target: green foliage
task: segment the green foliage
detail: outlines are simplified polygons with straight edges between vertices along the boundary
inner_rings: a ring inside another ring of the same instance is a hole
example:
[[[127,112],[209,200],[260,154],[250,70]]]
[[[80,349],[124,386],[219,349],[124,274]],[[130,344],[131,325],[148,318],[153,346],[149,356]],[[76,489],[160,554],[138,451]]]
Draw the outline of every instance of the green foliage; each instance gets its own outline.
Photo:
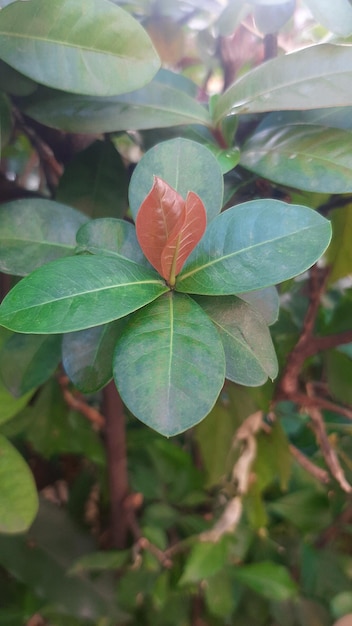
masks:
[[[66,626],[189,626],[198,622],[215,626],[327,626],[352,612],[351,508],[348,496],[352,481],[351,220],[351,59],[352,7],[349,0],[304,0],[299,6],[292,0],[195,0],[155,2],[148,0],[0,0],[0,297],[0,624]],[[295,20],[298,7],[304,23],[298,32]]]

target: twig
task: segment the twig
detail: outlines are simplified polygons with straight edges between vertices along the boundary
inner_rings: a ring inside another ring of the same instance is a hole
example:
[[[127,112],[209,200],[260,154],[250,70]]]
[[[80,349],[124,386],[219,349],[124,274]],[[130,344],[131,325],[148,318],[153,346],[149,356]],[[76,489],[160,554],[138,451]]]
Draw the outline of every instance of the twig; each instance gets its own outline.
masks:
[[[306,358],[314,353],[311,348],[313,332],[316,318],[320,304],[321,297],[325,289],[327,275],[326,271],[321,272],[316,265],[311,268],[310,274],[309,287],[310,303],[304,320],[302,333],[296,345],[288,357],[285,369],[277,387],[275,397],[275,401],[289,398],[294,394],[298,392],[300,371]]]
[[[103,428],[105,424],[105,420],[102,414],[97,410],[89,405],[81,394],[77,392],[71,392],[68,387],[69,381],[68,377],[64,376],[59,376],[59,382],[62,389],[63,397],[67,405],[74,410],[78,411],[80,413],[85,417],[93,424],[95,428],[99,430]]]
[[[327,485],[330,481],[330,477],[327,471],[319,467],[314,464],[297,448],[290,443],[289,448],[292,455],[301,466],[304,469],[320,482]]]
[[[330,470],[333,476],[339,484],[342,489],[347,493],[352,493],[352,488],[346,479],[344,472],[341,466],[336,453],[332,447],[326,432],[324,421],[320,411],[315,407],[311,406],[307,410],[311,419],[311,423],[326,463]]]
[[[221,516],[212,529],[201,533],[200,538],[201,541],[207,541],[218,542],[223,535],[234,531],[240,521],[242,513],[242,498],[249,488],[250,478],[250,471],[256,455],[257,447],[255,436],[262,427],[263,414],[261,410],[249,416],[242,424],[235,435],[234,445],[242,444],[243,450],[232,471],[232,478],[233,482],[236,487],[236,496],[229,501]]]
[[[13,106],[13,113],[17,123],[24,133],[29,139],[39,157],[45,176],[48,187],[51,193],[54,194],[63,171],[63,167],[57,161],[51,149],[38,135],[33,128],[26,124],[21,113]]]
[[[342,406],[324,398],[317,396],[309,396],[302,393],[291,394],[290,399],[291,401],[303,407],[314,407],[334,412],[340,414],[348,419],[352,420],[352,409],[347,407]]]

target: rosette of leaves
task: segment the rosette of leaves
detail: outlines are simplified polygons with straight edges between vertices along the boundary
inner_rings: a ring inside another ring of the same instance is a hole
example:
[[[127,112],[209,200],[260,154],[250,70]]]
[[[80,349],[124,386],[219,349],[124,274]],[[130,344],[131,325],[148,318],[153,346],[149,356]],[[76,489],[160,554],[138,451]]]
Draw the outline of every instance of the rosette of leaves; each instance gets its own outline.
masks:
[[[26,274],[22,267],[15,271],[19,253],[26,255],[26,244],[23,235],[30,224],[37,223],[42,242],[35,255],[37,268],[22,279],[5,298],[0,308],[0,323],[12,331],[37,335],[64,333],[62,353],[64,367],[76,386],[84,392],[91,392],[105,385],[113,376],[124,403],[136,417],[164,435],[174,435],[188,429],[206,416],[218,398],[226,378],[244,385],[256,386],[277,375],[277,362],[268,327],[277,318],[278,298],[274,285],[302,273],[322,255],[330,240],[331,230],[327,220],[309,208],[269,199],[253,200],[221,211],[223,203],[223,178],[215,157],[203,145],[184,139],[176,139],[159,144],[146,153],[134,171],[129,189],[130,209],[136,224],[116,218],[85,219],[76,211],[50,201],[26,200],[1,208],[0,227],[5,222],[6,245],[2,246],[1,268],[9,273]],[[54,222],[66,216],[67,246],[63,245]],[[18,219],[16,212],[24,210],[21,202],[27,202],[27,218]],[[77,229],[77,248],[73,247],[72,238]]]

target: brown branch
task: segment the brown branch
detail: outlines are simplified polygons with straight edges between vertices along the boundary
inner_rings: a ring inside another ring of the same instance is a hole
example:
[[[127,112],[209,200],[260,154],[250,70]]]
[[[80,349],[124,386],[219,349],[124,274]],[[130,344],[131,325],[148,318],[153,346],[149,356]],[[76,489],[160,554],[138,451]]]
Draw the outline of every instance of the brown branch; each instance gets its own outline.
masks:
[[[317,396],[309,396],[302,393],[291,394],[290,399],[291,401],[303,407],[315,407],[324,410],[332,411],[341,415],[348,419],[352,420],[352,409],[344,406],[341,406],[331,401],[321,397]]]
[[[308,408],[308,412],[311,419],[311,424],[316,436],[317,441],[324,457],[325,461],[333,476],[339,484],[342,489],[347,493],[352,493],[352,488],[346,479],[346,478],[335,451],[332,447],[326,432],[324,421],[320,411],[315,407],[312,406]]]
[[[320,482],[327,485],[330,481],[330,477],[327,471],[319,467],[314,464],[297,448],[291,444],[289,448],[292,455],[299,464],[309,473]]]
[[[105,424],[105,420],[102,414],[93,407],[88,404],[83,395],[78,392],[73,392],[68,388],[69,380],[67,376],[59,376],[59,383],[62,389],[63,397],[67,405],[72,409],[79,412],[85,417],[99,430],[103,428]]]
[[[52,150],[34,130],[34,129],[25,122],[21,113],[13,106],[13,112],[16,122],[23,132],[28,138],[39,157],[41,165],[43,169],[47,185],[51,193],[54,194],[63,170],[62,165],[58,163]]]
[[[312,354],[311,349],[312,339],[316,318],[320,304],[321,297],[325,289],[327,274],[326,270],[322,272],[316,265],[310,269],[309,290],[309,295],[310,301],[303,325],[303,329],[300,338],[291,353],[289,354],[285,368],[276,390],[275,401],[290,398],[294,394],[298,392],[299,386],[299,375],[306,358]]]
[[[126,547],[127,536],[129,527],[129,512],[126,503],[129,491],[127,467],[127,462],[126,439],[124,409],[123,404],[115,385],[112,380],[103,390],[103,411],[106,418],[106,429],[105,427],[109,483],[111,504],[111,530],[113,546],[118,549],[122,549]]]
[[[341,345],[347,344],[352,342],[352,330],[347,330],[347,331],[325,336],[317,337],[313,337],[309,345],[310,352],[309,356],[316,354],[325,350],[331,349]]]

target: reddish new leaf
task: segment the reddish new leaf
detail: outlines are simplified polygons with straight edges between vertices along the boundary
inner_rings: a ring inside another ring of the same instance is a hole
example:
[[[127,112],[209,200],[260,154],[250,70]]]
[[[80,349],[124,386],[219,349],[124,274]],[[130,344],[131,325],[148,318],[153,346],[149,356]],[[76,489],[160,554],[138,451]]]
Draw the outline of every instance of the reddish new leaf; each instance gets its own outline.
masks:
[[[193,192],[189,192],[186,199],[185,206],[185,217],[181,228],[179,232],[170,237],[165,246],[161,256],[162,272],[163,277],[168,276],[167,280],[173,285],[177,275],[181,270],[187,258],[198,243],[205,232],[206,224],[206,211],[203,203],[197,194]]]
[[[186,201],[169,185],[159,177],[155,177],[153,187],[139,209],[136,220],[136,232],[139,243],[145,255],[149,261],[171,286],[175,284],[175,277],[180,271],[186,259],[202,237],[206,226],[206,213],[203,203],[195,193],[189,192]]]

